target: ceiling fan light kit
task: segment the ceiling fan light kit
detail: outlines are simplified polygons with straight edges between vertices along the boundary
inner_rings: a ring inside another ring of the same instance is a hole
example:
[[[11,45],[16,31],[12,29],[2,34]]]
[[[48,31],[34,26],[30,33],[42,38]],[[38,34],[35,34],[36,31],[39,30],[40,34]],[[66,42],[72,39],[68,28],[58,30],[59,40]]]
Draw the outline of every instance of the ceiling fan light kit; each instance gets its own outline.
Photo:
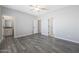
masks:
[[[43,11],[47,10],[47,7],[43,5],[30,5],[33,11],[38,11],[36,12]]]

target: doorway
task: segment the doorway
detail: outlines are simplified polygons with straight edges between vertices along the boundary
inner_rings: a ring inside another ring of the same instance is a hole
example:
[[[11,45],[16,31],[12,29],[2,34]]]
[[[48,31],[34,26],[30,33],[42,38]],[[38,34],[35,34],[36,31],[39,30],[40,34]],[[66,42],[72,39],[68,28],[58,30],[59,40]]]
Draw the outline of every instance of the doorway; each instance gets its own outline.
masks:
[[[33,34],[37,33],[41,34],[41,18],[39,17],[34,20],[33,21],[33,32],[32,30]]]
[[[50,17],[48,20],[48,36],[54,37],[53,36],[53,17]]]

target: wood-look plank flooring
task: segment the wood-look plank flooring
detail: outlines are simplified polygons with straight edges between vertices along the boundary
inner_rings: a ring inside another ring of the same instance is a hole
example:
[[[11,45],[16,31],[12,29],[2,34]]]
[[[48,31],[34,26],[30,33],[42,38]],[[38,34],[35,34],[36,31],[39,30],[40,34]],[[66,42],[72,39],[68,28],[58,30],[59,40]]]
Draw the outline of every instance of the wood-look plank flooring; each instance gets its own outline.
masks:
[[[15,39],[11,37],[5,37],[5,38],[1,44],[0,45],[0,53],[78,53],[79,51],[79,44],[74,43],[70,42],[55,38],[51,37],[43,36],[45,35],[36,34],[34,35],[30,35],[28,36]]]

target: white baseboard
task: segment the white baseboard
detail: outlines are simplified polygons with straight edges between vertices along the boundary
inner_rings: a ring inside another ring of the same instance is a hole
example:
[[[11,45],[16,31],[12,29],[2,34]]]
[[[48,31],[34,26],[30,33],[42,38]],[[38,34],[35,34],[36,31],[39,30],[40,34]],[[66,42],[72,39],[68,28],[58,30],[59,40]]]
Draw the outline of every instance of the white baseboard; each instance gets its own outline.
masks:
[[[24,37],[25,36],[32,35],[32,33],[28,34],[21,35],[15,36],[13,37],[15,38]]]
[[[62,40],[69,41],[69,42],[78,43],[79,45],[79,42],[77,41],[71,40],[64,38],[59,37],[55,36],[51,36],[57,38],[58,38]],[[49,36],[46,34],[42,33],[42,35]]]
[[[78,43],[79,45],[79,42],[77,41],[71,40],[64,38],[54,36],[56,37],[54,38],[57,38],[67,41],[75,43]]]
[[[58,38],[59,38],[59,39],[71,42],[76,43],[78,43],[79,45],[79,42],[77,41],[71,40],[64,38],[59,37],[55,36],[53,37]],[[31,34],[23,35],[15,36],[14,38],[24,37],[25,36],[32,35],[32,32]],[[42,35],[49,36],[46,34],[42,33]]]
[[[48,34],[40,33],[43,35],[48,36]]]

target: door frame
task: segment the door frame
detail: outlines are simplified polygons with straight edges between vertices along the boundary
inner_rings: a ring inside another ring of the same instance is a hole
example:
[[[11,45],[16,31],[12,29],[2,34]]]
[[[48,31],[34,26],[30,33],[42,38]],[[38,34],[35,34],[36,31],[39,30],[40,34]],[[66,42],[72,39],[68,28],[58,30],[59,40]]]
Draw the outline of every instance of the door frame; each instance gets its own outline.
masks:
[[[53,17],[49,17],[51,18],[48,18],[48,36],[52,36],[53,38]]]

